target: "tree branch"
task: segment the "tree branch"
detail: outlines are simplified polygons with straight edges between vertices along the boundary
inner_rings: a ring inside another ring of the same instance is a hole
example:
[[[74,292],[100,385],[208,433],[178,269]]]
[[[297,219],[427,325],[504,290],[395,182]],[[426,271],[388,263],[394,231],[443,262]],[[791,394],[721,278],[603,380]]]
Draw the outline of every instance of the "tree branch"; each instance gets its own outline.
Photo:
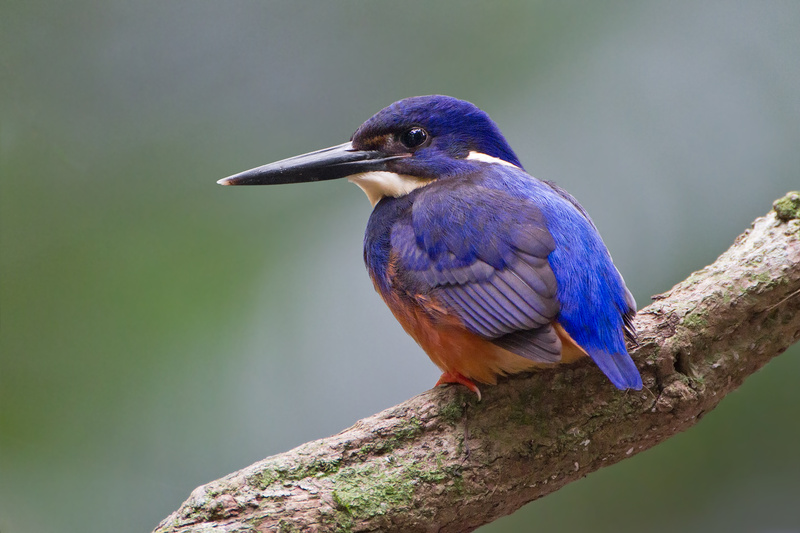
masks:
[[[635,319],[641,343],[631,351],[641,370],[646,389],[640,392],[618,392],[590,362],[507,379],[494,387],[483,387],[483,401],[459,386],[439,387],[363,420],[343,432],[276,455],[196,489],[187,501],[155,529],[158,533],[268,531],[471,531],[594,471],[643,451],[693,425],[743,380],[800,338],[800,193],[794,192],[775,202],[773,211],[756,221],[717,261],[655,298]]]

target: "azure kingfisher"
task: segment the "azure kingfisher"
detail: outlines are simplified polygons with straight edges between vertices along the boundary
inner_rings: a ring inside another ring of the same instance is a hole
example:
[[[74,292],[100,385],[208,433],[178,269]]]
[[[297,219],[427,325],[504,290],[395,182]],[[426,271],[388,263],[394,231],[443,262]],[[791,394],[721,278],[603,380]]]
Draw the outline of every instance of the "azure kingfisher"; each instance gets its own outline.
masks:
[[[437,384],[461,383],[481,397],[476,383],[495,384],[497,377],[573,361],[587,354],[618,389],[642,389],[640,373],[626,350],[625,338],[635,341],[635,303],[589,215],[573,196],[552,182],[536,179],[527,173],[495,123],[484,112],[469,102],[439,95],[405,98],[383,109],[360,126],[348,142],[255,168],[218,181],[223,185],[284,184],[345,178],[362,188],[372,205],[364,242],[364,259],[373,284],[398,321],[443,372]]]

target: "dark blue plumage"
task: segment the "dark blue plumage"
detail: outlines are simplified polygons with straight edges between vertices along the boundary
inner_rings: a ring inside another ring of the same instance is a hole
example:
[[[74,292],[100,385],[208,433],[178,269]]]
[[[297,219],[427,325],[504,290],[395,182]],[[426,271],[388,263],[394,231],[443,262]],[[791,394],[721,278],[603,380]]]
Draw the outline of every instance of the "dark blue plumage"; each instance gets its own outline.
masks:
[[[493,383],[497,375],[513,373],[548,364],[569,361],[587,353],[618,389],[643,387],[638,370],[625,349],[625,335],[633,339],[632,319],[636,311],[635,304],[592,221],[575,199],[554,184],[533,178],[525,170],[491,118],[472,104],[446,96],[424,96],[397,101],[365,122],[347,144],[268,165],[226,179],[225,184],[280,183],[346,177],[361,187],[375,206],[367,227],[364,252],[366,265],[376,288],[400,322],[444,372],[440,382],[460,382],[479,392],[471,380]]]

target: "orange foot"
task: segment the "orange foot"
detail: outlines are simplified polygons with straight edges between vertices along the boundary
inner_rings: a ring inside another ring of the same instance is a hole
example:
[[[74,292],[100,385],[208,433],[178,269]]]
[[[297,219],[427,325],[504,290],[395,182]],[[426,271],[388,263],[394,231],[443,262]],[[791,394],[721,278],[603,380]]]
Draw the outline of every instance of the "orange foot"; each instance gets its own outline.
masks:
[[[479,402],[481,399],[481,392],[475,383],[459,373],[454,373],[446,372],[441,375],[435,386],[439,386],[444,384],[453,383],[464,385],[470,390],[477,395]]]

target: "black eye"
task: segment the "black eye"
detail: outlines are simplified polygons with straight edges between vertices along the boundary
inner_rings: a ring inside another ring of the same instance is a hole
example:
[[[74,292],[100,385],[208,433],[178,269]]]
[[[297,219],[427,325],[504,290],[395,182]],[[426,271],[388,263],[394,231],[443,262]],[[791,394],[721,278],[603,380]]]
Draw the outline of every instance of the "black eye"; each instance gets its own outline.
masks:
[[[400,142],[407,148],[414,148],[420,146],[427,140],[428,136],[427,132],[423,129],[419,127],[412,127],[401,134],[399,138]]]

